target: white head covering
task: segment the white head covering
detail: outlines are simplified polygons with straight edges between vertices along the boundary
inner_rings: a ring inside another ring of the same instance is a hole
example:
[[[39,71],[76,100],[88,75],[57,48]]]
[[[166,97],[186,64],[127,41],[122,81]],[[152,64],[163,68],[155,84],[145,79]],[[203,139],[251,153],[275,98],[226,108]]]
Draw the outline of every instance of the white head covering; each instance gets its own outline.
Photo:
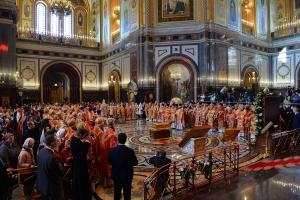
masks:
[[[33,148],[32,150],[35,141],[34,139],[29,137],[29,138],[26,139],[23,144],[23,148],[22,151],[29,151],[31,155],[33,164],[35,165],[34,157],[33,152]]]
[[[35,140],[32,138],[30,137],[26,139],[23,144],[23,148],[30,149],[33,147]]]

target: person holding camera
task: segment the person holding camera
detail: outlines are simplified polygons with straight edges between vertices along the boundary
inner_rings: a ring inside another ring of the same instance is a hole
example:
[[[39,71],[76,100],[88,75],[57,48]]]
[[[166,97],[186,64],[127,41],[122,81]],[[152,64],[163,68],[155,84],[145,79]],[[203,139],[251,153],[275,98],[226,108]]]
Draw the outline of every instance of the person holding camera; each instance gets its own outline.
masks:
[[[89,178],[88,167],[88,160],[87,158],[90,145],[90,141],[86,138],[89,134],[89,132],[87,128],[84,123],[79,123],[77,127],[77,130],[75,136],[71,140],[70,146],[73,157],[72,168],[72,199],[75,200],[91,200],[92,198],[91,186]]]
[[[149,159],[149,163],[153,165],[157,168],[159,169],[159,176],[156,178],[158,179],[156,184],[155,187],[155,192],[157,197],[162,196],[168,183],[169,179],[169,169],[171,162],[171,160],[170,159],[166,157],[166,152],[163,150],[157,152],[156,156],[154,156]]]

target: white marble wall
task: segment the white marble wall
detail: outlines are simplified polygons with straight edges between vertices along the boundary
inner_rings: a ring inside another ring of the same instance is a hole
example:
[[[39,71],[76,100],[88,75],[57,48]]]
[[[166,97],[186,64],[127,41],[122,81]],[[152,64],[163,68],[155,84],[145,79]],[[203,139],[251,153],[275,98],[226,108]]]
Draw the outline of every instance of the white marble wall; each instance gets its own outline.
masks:
[[[299,73],[300,59],[300,50],[294,51],[289,51],[285,48],[283,48],[279,53],[273,56],[273,86],[276,88],[281,88],[289,86],[294,86],[299,88],[300,86],[297,82],[297,74]]]
[[[240,61],[240,56],[241,52],[237,49],[232,47],[228,49],[228,84],[232,86],[239,86],[241,81],[240,76],[241,73],[239,65]]]
[[[199,62],[198,57],[199,59],[198,49],[198,45],[176,45],[172,46],[156,46],[154,52],[155,50],[154,60],[155,58],[155,66],[157,67],[159,63],[169,56],[176,55],[183,55],[191,59],[192,60],[198,65]]]
[[[40,81],[41,74],[45,69],[47,67],[52,64],[59,63],[64,63],[69,64],[77,68],[75,69],[81,73],[82,81],[82,91],[99,90],[100,88],[100,81],[99,64],[91,62],[83,61],[69,61],[52,58],[27,57],[17,56],[17,67],[23,80],[24,89],[35,90],[39,90],[41,85],[41,79]]]
[[[120,56],[111,60],[107,61],[102,64],[102,80],[100,85],[102,90],[108,90],[108,82],[110,73],[115,70],[116,71],[121,75],[121,84],[122,88],[126,88],[128,84],[130,81],[130,69],[131,71],[130,64],[130,55],[129,53],[122,56]]]
[[[258,71],[259,75],[259,81],[260,87],[270,87],[271,85],[270,69],[270,65],[268,57],[266,55],[250,52],[243,50],[237,49],[231,46],[228,50],[228,84],[231,86],[241,86],[243,83],[244,74],[242,74],[246,71],[247,67],[253,67]]]
[[[246,51],[242,51],[241,54],[241,72],[243,73],[249,66],[255,67],[259,74],[260,87],[269,87],[270,85],[270,79],[269,64],[268,57],[264,55],[256,54],[251,53]],[[242,74],[241,75],[241,80],[243,80],[243,78],[244,74]]]
[[[99,65],[94,63],[83,63],[83,69],[82,73],[83,77],[83,90],[99,90],[100,86],[99,77]]]
[[[39,89],[40,84],[39,77],[39,60],[34,58],[18,58],[17,60],[18,70],[23,80],[23,87],[26,89],[35,90]]]

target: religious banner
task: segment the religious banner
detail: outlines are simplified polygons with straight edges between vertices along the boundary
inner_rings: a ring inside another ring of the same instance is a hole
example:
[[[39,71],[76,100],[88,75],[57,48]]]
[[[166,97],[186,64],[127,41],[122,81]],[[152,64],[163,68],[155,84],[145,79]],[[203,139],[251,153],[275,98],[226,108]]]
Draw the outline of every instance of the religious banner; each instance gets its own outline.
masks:
[[[228,0],[228,24],[232,26],[238,27],[238,20],[239,22],[238,17],[239,17],[238,10],[238,0]]]
[[[103,41],[104,45],[108,45],[110,43],[110,39],[109,32],[110,27],[109,10],[109,0],[104,0],[103,3],[103,23],[104,21],[103,26]]]
[[[32,18],[32,11],[31,7],[32,9],[32,4],[30,0],[25,0],[23,3],[23,18]]]
[[[227,85],[227,52],[227,48],[223,47],[217,47],[217,58],[216,62],[217,66],[218,80],[219,85]]]
[[[226,26],[227,5],[227,0],[216,0],[215,3],[215,12],[214,19],[215,23]]]
[[[121,37],[124,38],[128,36],[130,32],[130,21],[131,23],[130,17],[131,13],[130,15],[130,0],[122,0],[121,5],[122,5],[121,8]]]
[[[130,27],[131,32],[133,32],[138,29],[139,25],[138,16],[139,18],[139,1],[137,0],[130,0],[130,13],[131,29]]]
[[[130,65],[131,63],[130,70],[130,80],[135,81],[133,82],[137,82],[137,52],[132,52],[130,55]]]
[[[82,27],[84,24],[84,18],[82,12],[79,12],[77,19],[78,25],[80,27]]]
[[[193,20],[194,18],[194,1],[192,0],[158,0],[157,3],[157,9],[158,17],[157,15],[158,23],[171,22],[180,21]]]
[[[97,34],[97,30],[96,26],[97,22],[97,13],[99,12],[97,12],[99,8],[97,2],[96,4],[96,0],[93,0],[92,2],[92,6],[91,10],[92,14],[90,28],[91,26],[91,34],[93,38],[96,38]]]
[[[33,14],[32,6],[33,6],[30,0],[27,0],[23,1],[22,13],[20,23],[23,29],[27,31],[31,29],[32,27],[33,21],[32,12]]]
[[[268,11],[267,8],[267,4],[266,0],[258,0],[257,3],[257,23],[258,27],[257,28],[257,32],[258,36],[264,39],[266,39],[267,35],[267,15]]]
[[[275,11],[276,15],[275,20],[277,25],[278,25],[285,22],[285,15],[286,9],[285,5],[286,1],[284,0],[276,0],[276,13]]]
[[[77,34],[81,36],[85,35],[86,33],[86,25],[87,23],[86,18],[86,14],[84,10],[82,9],[77,9],[76,12],[75,19],[75,23],[77,30]]]
[[[294,16],[298,17],[299,19],[300,17],[300,0],[294,0]]]

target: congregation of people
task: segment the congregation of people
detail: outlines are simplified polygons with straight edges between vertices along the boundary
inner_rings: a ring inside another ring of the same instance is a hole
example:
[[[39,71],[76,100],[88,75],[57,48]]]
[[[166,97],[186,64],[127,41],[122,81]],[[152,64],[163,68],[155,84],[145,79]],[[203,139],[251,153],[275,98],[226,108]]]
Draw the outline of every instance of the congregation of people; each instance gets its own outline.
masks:
[[[120,145],[124,145],[124,135],[120,142],[114,128],[114,119],[109,117],[100,117],[105,113],[97,111],[97,106],[101,106],[96,104],[92,106],[68,105],[58,106],[30,106],[18,107],[14,110],[0,107],[1,131],[0,158],[2,166],[11,171],[14,169],[23,168],[37,168],[36,178],[33,174],[21,178],[24,183],[24,193],[26,199],[30,199],[34,192],[33,188],[35,183],[39,192],[42,194],[44,199],[66,199],[70,197],[73,199],[91,199],[92,195],[97,196],[95,193],[96,184],[103,184],[106,188],[112,185],[111,179],[112,173],[110,169],[116,167],[108,162],[116,156],[120,158],[120,154],[109,157],[109,152]],[[128,165],[128,170],[137,164],[137,160],[128,164],[127,160],[122,161]],[[6,188],[0,188],[7,192],[1,194],[7,196],[11,195],[9,189],[9,183]],[[127,156],[132,160],[136,159],[135,154],[131,154]],[[123,169],[122,173],[126,174],[129,172]],[[117,165],[123,165],[123,163],[117,163]],[[127,191],[126,196],[130,196]],[[21,151],[18,147],[22,147]]]
[[[30,199],[34,192],[35,184],[37,189],[42,195],[44,199],[89,199],[96,196],[96,186],[101,183],[104,187],[110,187],[114,181],[114,199],[120,199],[122,188],[125,199],[130,199],[131,193],[131,184],[133,176],[133,167],[138,164],[134,151],[124,145],[127,139],[126,134],[117,134],[114,127],[115,123],[124,123],[129,120],[144,119],[149,122],[169,123],[172,129],[182,130],[190,127],[208,125],[215,129],[236,128],[243,132],[247,131],[251,134],[256,135],[256,121],[255,106],[250,104],[242,104],[204,103],[206,102],[177,104],[167,103],[108,103],[104,101],[90,104],[39,105],[19,106],[13,109],[0,106],[0,167],[7,169],[32,168],[37,170],[36,176],[28,174],[20,178],[24,185],[23,190],[26,199]],[[1,196],[10,196],[11,192],[7,183],[7,188],[1,187]],[[162,166],[158,158],[149,162],[156,166]]]

